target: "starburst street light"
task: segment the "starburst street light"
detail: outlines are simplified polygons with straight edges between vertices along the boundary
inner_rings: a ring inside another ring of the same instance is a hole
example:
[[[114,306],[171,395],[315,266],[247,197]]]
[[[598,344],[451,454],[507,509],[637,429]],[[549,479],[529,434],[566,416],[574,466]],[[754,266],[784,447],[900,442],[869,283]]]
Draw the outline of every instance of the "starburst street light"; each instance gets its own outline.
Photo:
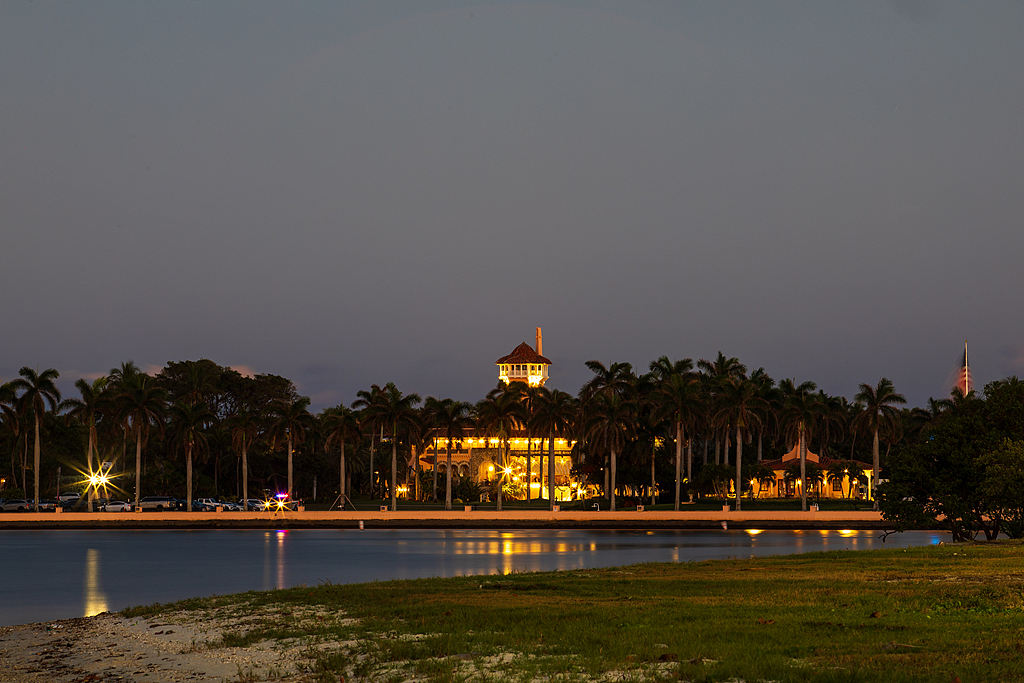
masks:
[[[125,493],[113,482],[118,475],[111,474],[113,467],[113,463],[105,462],[100,464],[97,469],[86,472],[78,471],[84,478],[77,483],[85,486],[85,496],[90,502],[91,507],[92,496],[101,494],[104,498],[108,497],[109,489]]]

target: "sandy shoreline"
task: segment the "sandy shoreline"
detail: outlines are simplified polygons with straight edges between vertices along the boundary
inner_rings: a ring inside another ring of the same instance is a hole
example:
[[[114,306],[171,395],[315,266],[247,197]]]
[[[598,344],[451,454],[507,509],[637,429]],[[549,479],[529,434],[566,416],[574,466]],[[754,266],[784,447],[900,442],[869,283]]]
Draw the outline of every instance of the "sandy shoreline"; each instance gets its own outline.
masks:
[[[123,617],[118,614],[104,613],[96,616],[6,627],[0,628],[0,680],[21,683],[126,683],[130,682],[175,683],[187,681],[306,681],[308,642],[259,642],[240,647],[224,647],[221,638],[227,633],[244,632],[249,625],[271,619],[285,620],[294,625],[312,625],[327,618],[337,619],[344,616],[314,613],[278,612],[271,608],[250,611],[242,615],[210,608],[166,614],[157,619]],[[333,643],[316,643],[320,649],[341,646]]]

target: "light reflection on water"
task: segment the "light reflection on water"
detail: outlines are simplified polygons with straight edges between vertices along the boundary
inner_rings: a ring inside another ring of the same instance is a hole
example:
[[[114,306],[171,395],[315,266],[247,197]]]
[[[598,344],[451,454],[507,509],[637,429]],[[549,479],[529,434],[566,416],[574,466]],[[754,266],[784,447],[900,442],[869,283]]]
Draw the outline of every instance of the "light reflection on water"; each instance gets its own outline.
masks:
[[[170,530],[0,531],[0,542],[11,562],[0,564],[0,625],[95,614],[104,610],[198,596],[326,583],[346,583],[439,576],[463,576],[533,571],[570,570],[648,562],[676,562],[828,550],[845,550],[935,544],[946,537],[932,532],[910,532],[889,537],[883,545],[878,531],[790,531],[744,530],[727,531],[489,530],[352,530]]]
[[[101,588],[100,579],[100,552],[93,547],[86,550],[84,586],[84,617],[92,616],[108,610],[107,599]]]

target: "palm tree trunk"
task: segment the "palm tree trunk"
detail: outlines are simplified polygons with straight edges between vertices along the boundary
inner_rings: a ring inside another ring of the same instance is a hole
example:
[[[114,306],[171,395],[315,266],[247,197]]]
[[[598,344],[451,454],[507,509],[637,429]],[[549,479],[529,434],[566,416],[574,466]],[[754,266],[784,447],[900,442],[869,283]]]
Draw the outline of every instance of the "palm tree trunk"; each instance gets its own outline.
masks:
[[[395,425],[392,434],[392,447],[391,470],[390,496],[391,500],[391,511],[397,511],[397,425]]]
[[[344,509],[345,505],[346,493],[345,489],[346,475],[345,448],[345,444],[344,439],[340,439],[339,474],[339,509]]]
[[[610,454],[610,483],[609,487],[610,509],[612,512],[616,511],[616,498],[615,494],[616,482],[616,478],[617,456],[615,448],[613,447]]]
[[[116,470],[121,471],[123,470],[126,463],[127,443],[129,428],[127,421],[125,421],[122,437],[122,445],[119,459],[118,457]]]
[[[19,443],[20,437],[16,435],[12,449],[11,454],[12,477],[11,478],[12,483],[17,483],[18,479],[17,474],[18,469],[17,465],[18,463],[18,455],[20,450]],[[24,488],[22,488],[22,493],[24,493]]]
[[[94,474],[92,457],[94,440],[94,427],[90,424],[89,429],[87,452],[87,471],[91,477]],[[91,485],[87,489],[87,501],[88,511],[93,513],[93,502],[95,494],[95,487]]]
[[[445,510],[452,510],[452,474],[451,470],[452,466],[451,453],[451,436],[449,433],[446,449],[446,487]]]
[[[540,457],[538,465],[539,467],[539,498],[543,498],[544,493],[546,490],[544,475],[545,466],[544,461],[544,457]],[[548,446],[550,449],[550,440]],[[542,444],[542,450],[543,448],[543,442]]]
[[[498,487],[496,501],[496,511],[502,511],[503,507],[503,489],[504,467],[504,446],[502,441],[499,437],[499,460],[498,483]]]
[[[527,492],[526,499],[527,504],[531,503],[532,491],[531,483],[532,485],[531,453],[532,441],[531,434],[527,433],[526,465],[527,475],[527,481],[526,488]]]
[[[186,511],[192,511],[193,476],[192,457],[192,448],[191,444],[186,444],[186,451],[187,465],[186,476],[187,482]]]
[[[742,487],[743,485],[741,468],[742,466],[742,435],[739,423],[736,428],[736,448],[735,459],[736,468],[735,481],[736,503],[736,510],[740,512],[741,508]]]
[[[702,464],[707,466],[708,462],[708,441],[706,436],[702,436],[703,452]]]
[[[247,439],[243,437],[242,444],[241,460],[242,472],[242,488],[243,510],[248,510],[248,479],[247,456]]]
[[[610,498],[610,493],[608,493],[610,490],[610,456],[606,455],[605,458],[603,480],[604,478],[604,489],[606,493]]]
[[[141,425],[138,425],[137,429],[136,450],[136,474],[135,497],[135,510],[139,509],[140,494],[141,488],[141,452],[142,430]]]
[[[799,432],[800,473],[801,501],[801,510],[807,512],[807,490],[806,467],[806,446],[804,429],[801,425]]]
[[[39,512],[39,480],[40,458],[40,445],[39,422],[38,412],[36,411],[34,421],[34,445],[33,449],[34,457],[34,511]]]
[[[873,464],[872,479],[871,494],[873,502],[873,509],[878,511],[878,504],[876,492],[877,483],[879,475],[880,464],[879,451],[879,433],[877,425],[873,432],[872,455],[873,459],[872,466]]]
[[[288,449],[287,454],[287,492],[289,500],[292,500],[293,486],[293,443],[290,429],[287,440],[287,445]]]
[[[676,443],[675,468],[674,511],[680,511],[681,481],[681,471],[682,467],[681,460],[681,455],[683,439],[682,422],[677,420],[676,425]]]
[[[758,429],[757,454],[757,459],[760,463],[763,459],[763,431]]]
[[[414,487],[413,500],[419,503],[421,494],[420,487],[420,476],[421,472],[420,467],[420,459],[416,445],[410,444],[410,457],[413,461]]]
[[[549,510],[553,511],[555,503],[555,483],[554,474],[555,470],[554,449],[554,432],[550,432],[548,440],[548,486]]]
[[[692,467],[693,455],[692,450],[693,440],[692,436],[687,442],[687,453],[686,474],[688,485],[688,492],[690,501],[693,501],[692,486]]]
[[[369,476],[369,493],[372,499],[375,495],[374,463],[375,453],[374,435],[371,431],[370,440]],[[436,452],[435,457],[436,459]]]
[[[436,439],[434,440],[434,461],[432,471],[432,500],[436,503],[438,499],[437,494],[437,489],[438,451]]]
[[[714,444],[715,443],[714,455],[715,457],[715,464],[720,466],[721,462],[720,440],[716,433]]]

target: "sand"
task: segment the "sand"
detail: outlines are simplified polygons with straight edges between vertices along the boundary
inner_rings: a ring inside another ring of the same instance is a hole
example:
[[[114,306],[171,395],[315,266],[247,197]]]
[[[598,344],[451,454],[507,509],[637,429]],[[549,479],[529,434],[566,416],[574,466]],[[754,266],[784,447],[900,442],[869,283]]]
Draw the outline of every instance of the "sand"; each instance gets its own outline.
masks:
[[[310,678],[305,671],[309,662],[301,653],[309,647],[306,643],[274,641],[252,643],[243,648],[220,646],[221,635],[232,630],[245,631],[244,624],[255,619],[276,618],[271,609],[242,617],[217,614],[215,609],[164,614],[157,618],[127,618],[118,614],[104,613],[96,616],[0,628],[0,680],[30,683],[150,682],[173,683],[184,681],[302,681]],[[296,621],[307,622],[316,615],[291,615]]]

